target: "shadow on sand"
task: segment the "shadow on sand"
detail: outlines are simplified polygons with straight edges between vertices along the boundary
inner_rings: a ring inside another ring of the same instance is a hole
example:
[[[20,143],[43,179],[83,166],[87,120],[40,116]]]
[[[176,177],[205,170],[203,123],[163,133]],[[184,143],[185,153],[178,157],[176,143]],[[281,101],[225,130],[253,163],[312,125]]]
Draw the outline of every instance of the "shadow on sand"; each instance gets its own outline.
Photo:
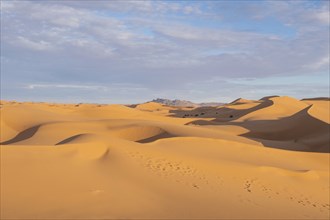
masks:
[[[231,109],[226,107],[218,108],[215,107],[207,109],[209,114],[208,115],[205,109],[199,108],[190,111],[176,110],[172,110],[173,117],[178,117],[195,115],[196,112],[205,112],[204,114],[193,117],[198,119],[186,124],[189,125],[193,125],[206,126],[210,125],[217,126],[233,125],[242,127],[250,131],[249,132],[239,135],[262,143],[266,147],[297,151],[328,153],[330,152],[330,128],[329,124],[311,116],[308,112],[312,105],[290,116],[281,118],[276,120],[255,120],[239,122],[235,121],[237,119],[252,112],[272,105],[273,101],[264,98],[264,102],[252,108],[240,110],[241,109]],[[212,116],[216,119],[210,120],[204,120],[201,118],[211,118]]]
[[[3,145],[7,145],[22,141],[32,137],[38,130],[39,129],[41,125],[37,125],[29,128],[19,133],[13,138],[7,141],[1,142],[0,144]]]

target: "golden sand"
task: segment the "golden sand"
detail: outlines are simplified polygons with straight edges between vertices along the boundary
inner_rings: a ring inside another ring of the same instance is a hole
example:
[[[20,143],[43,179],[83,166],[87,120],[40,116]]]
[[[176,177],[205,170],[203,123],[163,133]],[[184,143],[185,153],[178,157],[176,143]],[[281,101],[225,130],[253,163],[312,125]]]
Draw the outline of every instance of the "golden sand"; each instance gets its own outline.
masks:
[[[157,103],[147,103],[134,106],[83,104],[78,105],[68,104],[1,102],[1,219],[100,219],[132,219],[136,218],[171,219],[208,219],[328,219],[330,207],[329,202],[329,118],[330,102],[326,99],[297,100],[289,97],[267,97],[257,101],[240,99],[221,107],[186,108],[164,106]]]

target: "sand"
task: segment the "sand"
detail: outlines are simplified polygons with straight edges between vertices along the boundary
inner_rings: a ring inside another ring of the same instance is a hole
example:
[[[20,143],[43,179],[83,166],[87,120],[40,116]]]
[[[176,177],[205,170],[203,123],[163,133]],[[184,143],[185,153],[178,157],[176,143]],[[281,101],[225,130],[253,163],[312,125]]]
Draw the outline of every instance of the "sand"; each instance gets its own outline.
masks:
[[[260,100],[239,99],[229,104],[219,107],[205,107],[195,108],[163,106],[157,103],[147,103],[129,106],[120,105],[25,103],[1,101],[1,219],[170,219],[328,219],[330,210],[329,197],[330,182],[329,175],[329,118],[330,102],[327,98],[299,100],[288,97],[266,97]]]

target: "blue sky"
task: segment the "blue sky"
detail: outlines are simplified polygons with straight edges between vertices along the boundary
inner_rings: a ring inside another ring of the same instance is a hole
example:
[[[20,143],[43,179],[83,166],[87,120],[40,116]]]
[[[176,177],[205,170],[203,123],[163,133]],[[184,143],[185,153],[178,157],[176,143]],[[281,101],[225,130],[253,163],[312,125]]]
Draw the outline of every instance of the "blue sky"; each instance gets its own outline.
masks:
[[[15,1],[3,0],[1,6],[1,99],[25,101],[74,102],[124,103],[144,102],[157,97],[185,99],[198,102],[209,101],[230,101],[240,97],[255,99],[270,95],[287,95],[299,98],[308,97],[329,96],[329,1],[130,1]]]

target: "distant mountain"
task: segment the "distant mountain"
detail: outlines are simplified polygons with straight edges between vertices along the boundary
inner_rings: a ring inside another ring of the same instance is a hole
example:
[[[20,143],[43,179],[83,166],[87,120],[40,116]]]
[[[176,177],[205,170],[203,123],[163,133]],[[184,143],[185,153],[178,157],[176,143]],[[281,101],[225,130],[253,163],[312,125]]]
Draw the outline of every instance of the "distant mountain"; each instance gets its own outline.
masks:
[[[226,104],[224,103],[211,102],[205,103],[196,103],[189,101],[176,99],[174,100],[159,98],[153,100],[150,102],[154,102],[170,106],[174,106],[195,107],[214,106],[220,106]]]
[[[189,101],[184,100],[180,100],[176,99],[174,100],[159,98],[153,100],[150,102],[154,102],[170,106],[193,106],[195,107],[199,106],[194,103]]]

